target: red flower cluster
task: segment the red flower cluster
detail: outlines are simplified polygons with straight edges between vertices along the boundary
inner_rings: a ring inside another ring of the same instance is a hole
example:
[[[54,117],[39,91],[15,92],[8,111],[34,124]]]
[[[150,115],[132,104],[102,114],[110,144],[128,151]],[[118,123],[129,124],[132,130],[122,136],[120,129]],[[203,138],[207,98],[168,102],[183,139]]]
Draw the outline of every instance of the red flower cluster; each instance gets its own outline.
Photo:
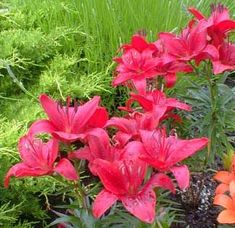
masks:
[[[89,136],[87,136],[88,146],[70,154],[71,157],[80,159],[85,158],[89,161],[89,166],[93,174],[98,176],[105,187],[98,195],[95,200],[93,206],[93,213],[95,217],[99,217],[119,199],[128,211],[141,220],[150,223],[154,221],[155,215],[156,196],[153,190],[154,187],[160,187],[175,192],[174,182],[165,174],[172,172],[181,189],[187,188],[189,184],[189,171],[186,165],[179,165],[178,163],[202,149],[209,143],[207,138],[184,140],[179,139],[174,135],[167,136],[166,131],[162,124],[161,120],[168,118],[167,114],[176,108],[190,110],[189,106],[175,99],[167,98],[163,92],[154,90],[143,96],[136,94],[131,94],[131,101],[137,101],[141,106],[134,109],[129,106],[125,109],[130,111],[125,117],[113,117],[107,121],[105,128],[113,127],[117,129],[116,134],[110,140],[105,130],[98,129],[91,131]],[[147,170],[151,173],[151,177],[146,181],[146,176]],[[147,169],[152,166],[153,169]]]
[[[158,42],[148,43],[141,35],[134,35],[130,44],[126,44],[121,47],[123,55],[115,59],[118,64],[116,77],[113,82],[114,86],[121,84],[125,85],[133,89],[125,107],[119,107],[128,113],[123,117],[113,117],[109,119],[106,109],[99,106],[100,97],[96,96],[85,104],[79,105],[75,101],[72,106],[69,97],[65,106],[45,95],[40,95],[40,102],[49,119],[36,121],[30,128],[28,134],[19,140],[19,150],[23,162],[14,165],[8,172],[5,179],[5,186],[8,186],[10,177],[17,177],[51,175],[55,172],[70,180],[78,180],[78,175],[72,163],[74,159],[84,159],[88,161],[90,171],[102,181],[103,188],[96,198],[93,204],[93,214],[97,218],[103,215],[118,199],[128,211],[141,220],[151,224],[155,218],[156,195],[153,189],[159,187],[175,192],[175,186],[172,180],[167,174],[172,172],[180,189],[188,188],[189,182],[189,171],[187,166],[178,164],[182,161],[205,147],[208,142],[208,138],[186,139],[188,140],[179,139],[175,133],[168,136],[162,121],[171,118],[180,120],[179,116],[175,113],[175,109],[190,111],[192,107],[173,98],[167,98],[163,91],[156,88],[155,80],[160,76],[164,78],[166,86],[170,87],[175,84],[177,72],[191,72],[195,66],[208,59],[212,61],[214,74],[218,74],[226,70],[234,69],[235,57],[233,53],[234,45],[225,41],[229,31],[235,27],[235,22],[229,18],[228,10],[219,4],[209,18],[204,17],[200,12],[193,8],[189,9],[195,17],[182,32],[179,36],[171,33],[160,33]],[[85,145],[74,151],[69,151],[65,154],[60,153],[59,143],[70,144],[79,141]],[[44,142],[36,136],[41,133],[50,134],[52,138],[48,142]],[[117,131],[110,139],[109,128],[113,128]],[[151,90],[149,84],[153,87]]]
[[[176,74],[179,72],[184,72],[188,73],[193,71],[192,64],[199,65],[202,60],[209,60],[212,62],[214,74],[219,74],[225,71],[235,69],[235,53],[234,55],[235,46],[226,40],[230,31],[235,28],[235,21],[230,19],[228,9],[219,4],[213,7],[211,16],[207,18],[200,12],[193,8],[189,8],[189,10],[195,17],[189,22],[187,27],[178,35],[172,33],[162,32],[159,35],[159,40],[152,43],[148,43],[143,36],[137,34],[133,36],[131,44],[122,46],[123,54],[121,57],[115,58],[115,60],[118,64],[117,70],[117,75],[113,83],[114,86],[131,82],[131,86],[133,87],[141,94],[146,90],[146,80],[152,78],[156,78],[160,76],[164,78],[167,87],[172,87],[176,81]]]
[[[192,110],[190,106],[172,98],[167,98],[163,92],[156,90],[149,92],[145,92],[145,96],[132,93],[128,102],[129,106],[124,108],[130,112],[124,117],[112,117],[109,121],[107,111],[98,105],[100,98],[96,97],[84,104],[79,106],[75,102],[74,106],[70,107],[70,99],[67,99],[66,107],[61,105],[45,95],[40,95],[40,102],[49,119],[35,121],[30,128],[28,134],[22,137],[19,142],[19,149],[22,161],[10,168],[5,178],[5,186],[7,187],[12,176],[19,177],[50,175],[55,172],[70,180],[78,180],[78,175],[71,161],[75,159],[86,159],[89,163],[89,168],[93,175],[98,176],[103,184],[104,188],[95,199],[93,206],[93,213],[95,217],[99,217],[119,199],[128,211],[143,221],[150,223],[154,221],[155,215],[156,196],[153,187],[159,187],[176,192],[172,179],[165,174],[172,172],[182,190],[189,186],[189,171],[186,165],[178,165],[178,163],[206,146],[208,142],[207,138],[184,140],[179,139],[174,135],[167,136],[166,131],[162,124],[162,120],[169,118],[169,114],[176,108],[188,111]],[[59,143],[70,144],[79,140],[85,146],[68,152],[66,156],[59,153]],[[45,143],[36,136],[40,133],[46,133],[51,135],[52,139]],[[116,132],[110,140],[108,132],[109,127],[117,128]],[[153,167],[149,178],[146,182],[147,167]],[[131,107],[131,102],[137,102],[140,106],[136,108]]]
[[[39,120],[32,124],[27,135],[23,136],[19,141],[19,145],[18,146],[22,162],[15,165],[9,170],[5,178],[5,187],[8,187],[10,178],[13,176],[18,177],[51,175],[54,171],[69,180],[77,180],[78,176],[77,172],[68,158],[63,158],[59,152],[59,141],[66,143],[70,143],[77,140],[88,133],[91,129],[99,127],[103,127],[108,118],[107,110],[99,106],[100,97],[94,97],[91,101],[79,106],[75,103],[74,107],[70,107],[70,99],[67,99],[67,105],[63,106],[53,100],[46,95],[40,95],[40,102],[49,119],[47,120]],[[51,134],[52,138],[45,144],[41,139],[34,137],[40,133],[46,133]]]

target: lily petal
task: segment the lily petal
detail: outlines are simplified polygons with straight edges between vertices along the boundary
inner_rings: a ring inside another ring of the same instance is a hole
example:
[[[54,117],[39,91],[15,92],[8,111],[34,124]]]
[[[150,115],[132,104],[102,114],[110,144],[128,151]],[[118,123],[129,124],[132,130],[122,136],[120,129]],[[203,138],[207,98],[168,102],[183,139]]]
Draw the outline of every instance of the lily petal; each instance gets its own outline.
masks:
[[[79,178],[75,169],[71,162],[68,159],[64,158],[60,160],[56,166],[53,171],[57,172],[59,174],[69,180],[78,180],[78,178]]]
[[[99,96],[95,96],[89,101],[82,105],[78,107],[75,115],[73,121],[73,128],[72,128],[74,132],[78,132],[81,128],[85,126],[90,119],[93,120],[92,123],[97,125],[97,121],[95,124],[94,119],[91,119],[93,115],[94,115],[96,111],[100,113],[100,111],[103,113],[105,112],[101,109],[102,110],[97,111],[98,106],[100,101],[100,97]],[[100,119],[103,121],[104,121],[104,119]],[[104,118],[106,118],[105,116]]]
[[[44,159],[48,161],[49,166],[52,166],[56,159],[58,155],[59,145],[58,141],[54,139],[49,140],[46,144],[43,144],[43,153]]]
[[[235,201],[234,201],[235,199],[235,181],[231,181],[229,185],[229,189],[230,195],[232,198],[234,202],[234,205],[235,207]]]
[[[235,29],[235,21],[231,20],[225,20],[221,22],[217,25],[219,30],[221,31],[219,32],[225,33],[229,31],[230,30]]]
[[[224,194],[224,193],[229,191],[229,186],[226,184],[221,183],[221,184],[218,185],[215,191],[216,196],[218,194]]]
[[[151,111],[153,108],[153,102],[145,98],[144,96],[136,94],[131,94],[131,99],[132,97],[133,101],[137,101],[144,109],[146,111]]]
[[[149,74],[151,75],[149,76],[148,77],[146,72],[145,75],[141,76],[144,77],[140,79],[132,79],[133,84],[135,88],[138,92],[140,94],[145,94],[146,88],[146,80],[145,78],[152,77],[154,76],[155,72]]]
[[[93,116],[89,119],[88,123],[89,127],[96,128],[100,128],[104,127],[104,126],[107,121],[109,117],[108,118],[108,113],[106,109],[102,107],[98,107]]]
[[[175,177],[181,190],[186,190],[184,189],[188,188],[189,184],[190,174],[187,166],[185,165],[181,166],[175,166],[171,168],[170,169]]]
[[[226,210],[222,211],[219,215],[217,219],[218,222],[222,224],[234,224],[235,222],[235,214],[234,210]]]
[[[83,134],[78,134],[68,133],[60,131],[55,131],[53,132],[52,133],[52,134],[55,138],[64,142],[67,143],[76,141],[80,138],[82,138]]]
[[[195,8],[191,7],[190,8],[189,6],[188,11],[191,13],[199,20],[205,19],[205,16],[199,11]]]
[[[126,188],[126,184],[125,180],[120,172],[120,171],[118,168],[118,162],[111,162],[100,159],[95,159],[92,165],[96,171],[97,174],[101,180],[105,188],[109,191],[113,193],[118,195],[125,194],[127,190]]]
[[[235,175],[232,173],[225,171],[219,171],[219,173],[218,171],[214,177],[214,179],[218,181],[228,185],[232,180],[235,180]]]
[[[93,203],[92,207],[92,211],[95,218],[99,218],[115,203],[118,199],[118,197],[110,192],[106,191],[108,190],[103,189],[96,197],[96,198]]]
[[[30,126],[29,132],[30,133],[28,134],[33,136],[40,133],[51,133],[55,131],[56,131],[56,129],[52,123],[48,120],[39,120],[35,122]]]
[[[115,127],[122,131],[126,133],[129,133],[131,130],[131,126],[133,129],[132,125],[134,124],[134,121],[129,119],[118,117],[113,117],[109,120],[108,120],[105,126],[106,127]]]
[[[156,187],[160,187],[164,189],[169,190],[173,193],[175,193],[175,188],[173,183],[170,177],[169,178],[166,174],[160,173],[156,173],[158,174],[153,175],[145,185],[144,188],[152,189],[152,188]]]
[[[132,37],[132,41],[131,42],[133,47],[139,52],[141,52],[147,48],[148,48],[149,44],[145,41],[144,37],[143,37],[139,35],[135,35]]]
[[[68,156],[69,159],[75,159],[88,160],[88,161],[92,160],[92,157],[91,152],[89,148],[90,147],[85,146],[84,148],[81,148],[75,151],[69,153]]]
[[[60,108],[57,102],[56,102],[48,96],[46,94],[42,94],[39,98],[41,104],[43,108],[50,120],[53,124],[55,127],[60,129],[61,126],[63,126],[61,115],[59,111]]]
[[[48,172],[44,170],[38,169],[37,169],[30,167],[23,163],[19,163],[10,168],[6,175],[4,181],[4,185],[6,189],[9,185],[10,179],[12,176],[19,177],[39,176],[40,176],[48,174]]]
[[[228,196],[223,194],[219,194],[215,196],[213,204],[214,203],[216,205],[218,205],[230,210],[235,210],[235,206],[233,200]]]
[[[227,65],[223,64],[219,61],[214,61],[212,62],[213,66],[213,72],[215,75],[223,73],[225,71],[229,70],[233,70],[235,67],[231,65]]]
[[[153,223],[153,222],[155,218],[155,210],[156,200],[156,196],[153,190],[148,190],[144,192],[135,197],[122,197],[120,198],[125,208],[132,214],[138,218],[142,221],[148,223]]]
[[[203,149],[203,148],[207,146],[208,142],[208,138],[202,137],[204,138],[199,138],[188,140],[176,140],[172,138],[172,139],[175,143],[171,146],[172,153],[170,153],[167,159],[167,161],[169,165],[173,165],[191,156],[198,151]],[[169,137],[169,142],[171,141],[171,137]]]
[[[168,88],[172,88],[175,84],[177,80],[177,78],[176,73],[169,73],[165,75],[164,78],[166,83],[166,87]]]

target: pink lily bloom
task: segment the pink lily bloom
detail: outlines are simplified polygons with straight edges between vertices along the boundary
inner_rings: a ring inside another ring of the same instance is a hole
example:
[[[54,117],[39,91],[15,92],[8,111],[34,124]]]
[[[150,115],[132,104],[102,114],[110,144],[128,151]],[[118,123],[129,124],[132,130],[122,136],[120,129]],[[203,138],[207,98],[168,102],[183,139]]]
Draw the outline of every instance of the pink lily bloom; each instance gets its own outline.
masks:
[[[212,13],[210,17],[206,18],[201,12],[196,9],[192,7],[188,9],[197,19],[199,21],[205,21],[207,29],[208,35],[209,35],[211,40],[210,41],[214,46],[218,47],[223,41],[227,36],[227,33],[233,29],[235,29],[235,20],[230,19],[229,13],[228,9],[221,4],[219,4],[216,6],[214,5],[212,9]]]
[[[145,91],[146,87],[146,78],[152,78],[155,76],[155,72],[154,68],[156,64],[156,60],[155,55],[158,51],[157,46],[152,43],[149,43],[141,36],[137,34],[132,37],[132,40],[130,44],[126,44],[121,47],[124,51],[123,55],[113,59],[119,64],[116,69],[117,75],[113,82],[113,86],[116,86],[120,84],[125,84],[129,81],[133,82],[134,87],[137,91],[141,92]]]
[[[153,43],[149,43],[145,40],[144,36],[138,35],[140,34],[136,34],[132,36],[131,43],[129,44],[125,44],[120,47],[125,50],[123,51],[125,52],[129,50],[134,49],[138,51],[140,53],[142,53],[144,50],[149,49],[154,50],[152,51],[157,51],[157,47]]]
[[[111,145],[109,136],[105,130],[100,128],[96,128],[98,129],[93,129],[88,135],[86,138],[88,145],[75,151],[69,153],[68,156],[69,159],[77,159],[88,160],[89,162],[89,168],[93,174],[93,175],[97,175],[94,167],[93,166],[93,161],[98,158],[104,160],[109,161],[111,162],[119,159],[121,155],[122,151],[123,150],[121,150],[115,146]]]
[[[18,163],[9,169],[5,177],[4,186],[8,187],[11,176],[19,177],[38,176],[51,175],[54,171],[69,180],[77,180],[78,176],[75,169],[69,160],[64,157],[55,164],[55,162],[58,156],[58,141],[54,139],[49,140],[47,143],[43,143],[42,140],[33,138],[27,135],[20,139],[18,146],[19,151],[22,162]]]
[[[135,89],[140,92],[141,92],[145,91],[146,87],[146,79],[148,78],[152,78],[155,76],[156,72],[155,67],[157,64],[156,58],[152,56],[154,51],[150,49],[146,49],[140,53],[135,49],[130,49],[123,54],[121,58],[116,59],[114,60],[120,64],[116,67],[117,75],[112,84],[115,86],[122,84],[124,84],[128,81],[131,80],[131,81],[134,85]]]
[[[177,36],[177,35],[170,33],[160,33],[159,36],[160,40],[162,40],[163,44],[166,49],[166,51],[169,55],[174,56],[177,60],[182,61],[188,61],[193,59],[197,56],[206,48],[207,44],[207,32],[206,27],[205,29],[202,23],[195,26],[185,28],[181,34]]]
[[[187,140],[183,140],[179,139],[175,136],[171,136],[167,137],[166,134],[165,129],[161,129],[154,131],[140,131],[141,139],[146,150],[140,155],[140,159],[141,159],[159,171],[164,172],[171,171],[174,175],[177,181],[180,188],[183,189],[187,188],[189,185],[189,171],[187,165],[177,166],[177,163],[191,156],[198,151],[202,149],[206,146],[208,142],[208,138],[202,138]]]
[[[162,55],[164,56],[160,57],[158,63],[156,67],[156,75],[162,76],[164,78],[166,87],[170,88],[174,86],[176,82],[177,78],[177,73],[182,72],[189,73],[193,71],[192,67],[186,64],[185,62],[181,61],[177,61],[176,58],[168,55]]]
[[[214,60],[218,59],[218,52],[216,48],[212,45],[208,43],[207,36],[208,36],[207,32],[207,28],[208,24],[203,20],[202,20],[195,24],[195,21],[191,21],[188,26],[184,29],[180,35],[176,35],[171,33],[163,33],[165,32],[159,34],[160,39],[165,47],[167,54],[175,58],[179,61],[188,61],[195,60],[198,65],[202,60],[209,59]]]
[[[131,94],[131,98],[132,102],[137,101],[144,110],[145,112],[152,113],[153,115],[154,120],[155,120],[159,123],[162,118],[164,118],[164,116],[167,112],[171,111],[175,108],[176,108],[187,111],[191,111],[191,106],[181,102],[174,98],[167,98],[164,93],[158,90],[154,90],[154,91],[149,92],[145,95]]]
[[[107,127],[114,127],[118,129],[118,131],[115,135],[114,138],[118,144],[119,147],[123,148],[124,145],[132,139],[132,140],[136,140],[138,141],[140,139],[139,130],[153,130],[157,127],[158,123],[158,120],[155,120],[151,114],[146,114],[135,112],[133,113],[128,115],[126,118],[122,117],[114,117],[107,121],[106,126]]]
[[[99,159],[95,160],[96,170],[99,177],[105,188],[97,195],[92,207],[93,215],[97,218],[101,217],[117,200],[120,200],[125,208],[136,217],[145,222],[152,223],[155,218],[155,214],[156,196],[153,190],[154,187],[162,187],[170,190],[174,192],[174,186],[169,177],[164,174],[156,174],[150,178],[150,179],[147,183],[143,185],[144,178],[146,173],[146,163],[137,158],[143,149],[142,143],[136,142],[132,142],[128,144],[123,160],[111,162]]]
[[[84,104],[79,106],[75,105],[74,107],[70,107],[70,101],[71,100],[67,99],[67,106],[62,106],[48,96],[44,94],[40,96],[40,102],[44,110],[49,118],[49,120],[40,120],[33,123],[28,132],[33,135],[44,132],[53,134],[52,135],[56,138],[64,142],[72,142],[78,140],[82,134],[85,134],[89,130],[94,128],[101,127],[102,128],[108,119],[108,114],[105,108],[99,107],[100,97],[96,96],[91,100]]]
[[[212,61],[213,67],[213,73],[215,74],[219,74],[224,72],[225,71],[230,71],[235,70],[235,45],[233,44],[227,43],[223,43],[223,44],[219,46],[218,51],[219,49],[219,59],[216,61]]]

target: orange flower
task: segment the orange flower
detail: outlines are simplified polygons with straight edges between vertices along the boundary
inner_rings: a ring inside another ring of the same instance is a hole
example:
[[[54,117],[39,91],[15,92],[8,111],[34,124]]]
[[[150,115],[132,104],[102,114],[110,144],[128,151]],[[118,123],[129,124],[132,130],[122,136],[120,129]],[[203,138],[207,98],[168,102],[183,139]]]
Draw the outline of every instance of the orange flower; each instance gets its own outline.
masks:
[[[222,183],[218,185],[215,191],[215,194],[222,194],[228,191],[229,191],[229,185],[231,181],[235,181],[235,154],[232,159],[232,163],[231,166],[230,171],[221,171],[217,172],[215,176],[214,175],[214,179],[220,182]]]
[[[229,185],[231,181],[235,181],[235,176],[234,172],[223,171],[219,171],[214,177],[214,179],[222,183],[218,185],[215,191],[215,194],[222,194],[228,191],[229,189]]]
[[[219,205],[225,208],[219,215],[217,219],[218,222],[223,224],[225,223],[230,224],[234,224],[235,222],[235,180],[231,181],[228,188],[229,188],[229,195],[221,194],[217,194],[214,199],[214,204]]]

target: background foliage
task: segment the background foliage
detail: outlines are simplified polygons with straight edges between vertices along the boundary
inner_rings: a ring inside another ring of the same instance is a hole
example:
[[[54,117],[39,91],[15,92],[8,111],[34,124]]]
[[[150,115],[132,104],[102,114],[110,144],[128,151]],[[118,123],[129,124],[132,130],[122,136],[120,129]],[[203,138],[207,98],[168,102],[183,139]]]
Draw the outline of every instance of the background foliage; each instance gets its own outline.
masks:
[[[46,225],[49,212],[45,210],[48,198],[60,184],[49,178],[15,180],[8,191],[3,188],[2,180],[8,168],[19,160],[17,149],[18,138],[24,134],[32,121],[42,116],[41,109],[37,101],[38,94],[47,93],[55,98],[64,100],[67,95],[81,99],[87,99],[95,94],[102,95],[103,104],[112,112],[125,100],[125,92],[123,88],[113,89],[110,85],[114,65],[111,61],[121,43],[129,42],[131,35],[140,30],[145,31],[150,41],[154,40],[159,31],[179,31],[190,16],[186,10],[188,6],[195,6],[204,13],[208,13],[210,4],[216,2],[209,0],[150,0],[146,1],[140,0],[33,0],[2,0],[0,4],[0,146],[0,225],[6,227],[34,227],[35,223]],[[181,80],[176,89],[169,93],[178,93],[180,97],[184,98],[185,92],[195,93],[192,83],[197,83],[198,78],[193,77],[192,82]],[[235,6],[231,0],[221,1],[229,8],[231,13],[235,13]],[[234,99],[229,96],[222,106],[228,109],[228,100]],[[194,129],[197,124],[199,113],[190,129]],[[200,96],[207,96],[207,91],[200,91]],[[222,89],[225,93],[230,88]],[[205,97],[197,98],[206,101]],[[203,128],[198,130],[203,132]]]

